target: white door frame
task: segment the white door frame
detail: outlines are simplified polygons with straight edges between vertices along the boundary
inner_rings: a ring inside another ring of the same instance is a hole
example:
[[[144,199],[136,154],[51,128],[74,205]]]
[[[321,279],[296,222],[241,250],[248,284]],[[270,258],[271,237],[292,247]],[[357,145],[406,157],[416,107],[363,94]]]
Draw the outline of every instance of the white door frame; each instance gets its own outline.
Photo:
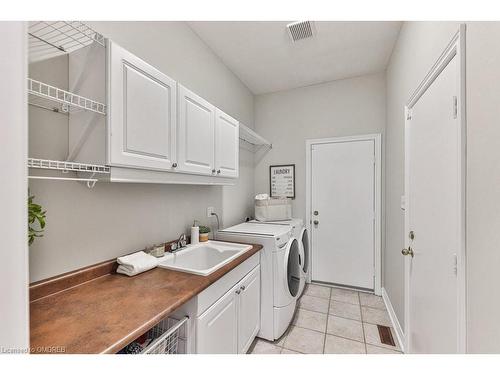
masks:
[[[312,177],[311,173],[312,167],[312,160],[311,153],[313,145],[321,144],[347,142],[369,140],[373,140],[375,144],[375,204],[374,253],[374,293],[381,296],[381,273],[382,269],[381,264],[381,248],[382,238],[381,217],[382,209],[381,205],[382,197],[382,147],[381,134],[366,134],[368,135],[349,136],[306,140],[306,219],[305,223],[309,234],[309,268],[307,278],[307,282],[311,283],[311,278],[313,265],[312,256],[312,239],[313,237],[311,229],[312,211]]]
[[[21,21],[0,22],[0,33],[2,37],[0,44],[3,53],[9,58],[0,58],[0,72],[4,86],[9,88],[0,92],[0,100],[5,109],[0,112],[0,168],[2,175],[0,186],[0,203],[3,211],[0,220],[1,234],[0,256],[5,266],[0,273],[0,298],[1,302],[0,337],[0,347],[7,353],[29,353],[30,333],[29,304],[29,255],[27,226],[28,172],[27,164],[28,152],[28,98],[26,80],[28,76],[28,38],[27,22]]]
[[[458,182],[461,193],[459,214],[460,228],[459,248],[457,252],[457,281],[458,285],[457,296],[458,314],[457,341],[457,353],[466,353],[466,127],[465,54],[465,27],[463,23],[442,54],[412,95],[405,107],[405,202],[409,199],[408,195],[409,187],[409,121],[411,117],[411,110],[421,97],[455,56],[457,59],[458,69],[457,118],[460,125],[460,148],[459,163],[460,177]],[[409,257],[405,257],[405,299],[404,303],[405,309],[405,348],[410,353],[410,286],[409,279],[410,261]],[[409,246],[409,239],[407,235],[409,231],[409,213],[405,209],[405,247]]]

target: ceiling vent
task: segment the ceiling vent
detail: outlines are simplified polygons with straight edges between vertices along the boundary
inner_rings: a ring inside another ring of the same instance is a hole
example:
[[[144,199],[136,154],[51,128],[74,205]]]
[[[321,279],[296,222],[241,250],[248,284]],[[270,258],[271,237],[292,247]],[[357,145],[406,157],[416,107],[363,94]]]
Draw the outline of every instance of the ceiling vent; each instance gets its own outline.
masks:
[[[314,27],[312,21],[299,21],[291,23],[286,26],[290,36],[290,37],[294,43],[300,40],[309,38],[313,37],[314,33]]]

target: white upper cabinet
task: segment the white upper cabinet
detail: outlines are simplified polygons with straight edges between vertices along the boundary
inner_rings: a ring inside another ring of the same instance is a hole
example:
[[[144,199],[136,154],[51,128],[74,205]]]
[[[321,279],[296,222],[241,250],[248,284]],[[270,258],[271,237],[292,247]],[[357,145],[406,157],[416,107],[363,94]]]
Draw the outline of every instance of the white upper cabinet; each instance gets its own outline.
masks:
[[[204,99],[179,84],[178,87],[178,115],[177,142],[178,169],[184,172],[208,175],[215,175],[214,160],[215,112],[216,108]]]
[[[108,124],[108,163],[113,166],[121,166],[157,170],[172,170],[175,161],[176,131],[176,82],[161,72],[110,40],[108,46],[108,101],[109,105]]]
[[[97,155],[99,160],[104,159],[104,150],[102,146],[106,144],[105,163],[113,167],[110,180],[124,182],[143,182],[211,184],[229,184],[230,180],[238,177],[239,155],[239,125],[238,121],[219,110],[215,106],[178,83],[130,52],[108,39],[106,51],[108,112],[105,142],[103,132],[87,131],[88,126],[84,123],[74,125],[73,143],[77,144],[82,143],[79,151],[80,155]],[[88,132],[92,141],[79,142],[80,135]]]
[[[215,167],[217,176],[236,178],[238,177],[239,165],[239,122],[225,113],[218,109],[216,109],[215,138]]]

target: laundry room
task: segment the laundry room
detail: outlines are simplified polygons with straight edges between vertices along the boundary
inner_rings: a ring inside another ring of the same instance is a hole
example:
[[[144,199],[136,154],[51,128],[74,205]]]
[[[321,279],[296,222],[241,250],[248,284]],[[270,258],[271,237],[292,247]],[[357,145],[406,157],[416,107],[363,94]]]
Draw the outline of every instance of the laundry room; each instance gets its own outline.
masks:
[[[424,21],[405,16],[328,18],[310,15],[255,19],[183,16],[105,17],[80,13],[33,17],[21,11],[15,19],[0,21],[3,49],[0,67],[5,89],[2,95],[0,152],[4,177],[0,192],[4,210],[0,251],[6,265],[1,275],[0,354],[121,354],[112,358],[147,358],[132,354],[204,355],[223,354],[250,362],[262,355],[266,358],[327,358],[384,358],[386,362],[406,360],[406,354],[457,354],[500,353],[499,302],[490,296],[500,277],[497,272],[500,213],[497,120],[500,70],[500,21],[433,21],[432,11],[423,14]]]

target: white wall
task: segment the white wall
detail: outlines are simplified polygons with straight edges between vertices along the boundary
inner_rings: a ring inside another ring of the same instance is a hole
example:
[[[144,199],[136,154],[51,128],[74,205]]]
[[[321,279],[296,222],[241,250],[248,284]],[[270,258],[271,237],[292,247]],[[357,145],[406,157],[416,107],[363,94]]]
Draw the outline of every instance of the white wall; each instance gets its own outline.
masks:
[[[500,23],[496,22],[467,23],[466,38],[467,132],[467,248],[467,350],[471,353],[500,353],[500,326],[497,319],[500,314],[500,301],[496,296],[500,281],[498,244],[500,239],[500,196],[497,189],[500,184],[499,120],[500,74]],[[400,197],[404,192],[404,123],[403,108],[410,95],[420,82],[458,29],[459,24],[455,22],[407,22],[403,26],[387,70],[386,215],[386,245],[384,259],[385,279],[384,284],[401,324],[404,325],[403,258],[399,253],[404,244],[403,212],[399,209]]]
[[[384,279],[384,287],[388,294],[401,326],[404,327],[404,260],[400,250],[404,247],[404,212],[400,207],[400,200],[404,192],[404,106],[411,95],[458,29],[458,23],[434,22],[405,22],[402,26],[398,40],[395,46],[386,72],[387,80],[387,118],[385,158],[386,194],[386,224],[385,247],[383,259]]]
[[[251,199],[253,195],[253,185],[248,182],[253,180],[253,155],[241,149],[240,180],[237,186],[226,187],[99,183],[91,190],[78,182],[66,182],[32,181],[29,187],[38,200],[47,210],[47,228],[44,238],[37,240],[30,249],[30,280],[35,281],[140,249],[147,245],[173,239],[188,229],[194,219],[215,226],[216,220],[206,218],[206,208],[213,205],[223,221],[229,223],[238,221],[251,214]],[[139,56],[174,79],[185,85],[248,126],[253,127],[253,95],[184,22],[90,22],[91,26]],[[30,156],[64,159],[67,154],[67,117],[30,107]],[[31,65],[30,73],[34,76],[67,88],[68,80],[66,57]]]
[[[240,175],[234,186],[224,186],[222,197],[222,209],[223,213],[221,227],[227,227],[243,222],[246,217],[252,217],[254,213],[253,199],[254,195],[254,167],[254,153],[244,142],[240,141],[240,165]]]
[[[500,353],[500,325],[498,321],[500,314],[500,298],[498,298],[498,287],[500,283],[500,254],[499,250],[500,234],[500,107],[500,22],[467,23],[467,99],[468,103],[467,114],[467,206],[468,312],[468,351],[472,353]]]
[[[0,204],[2,211],[0,218],[0,256],[2,267],[0,274],[0,294],[1,308],[0,331],[0,353],[18,349],[26,349],[29,345],[28,279],[27,215],[27,140],[26,89],[26,28],[23,22],[0,22],[0,50],[0,73],[4,90],[0,90],[0,102],[2,106],[0,113],[0,168],[2,175],[0,186]]]
[[[271,142],[274,146],[257,164],[255,172],[255,193],[265,192],[269,193],[269,166],[275,164],[296,164],[296,198],[293,202],[293,216],[305,219],[305,139],[321,138],[376,133],[384,133],[385,123],[385,73],[377,74],[342,80],[290,90],[256,96],[255,103],[255,123],[256,131]]]

